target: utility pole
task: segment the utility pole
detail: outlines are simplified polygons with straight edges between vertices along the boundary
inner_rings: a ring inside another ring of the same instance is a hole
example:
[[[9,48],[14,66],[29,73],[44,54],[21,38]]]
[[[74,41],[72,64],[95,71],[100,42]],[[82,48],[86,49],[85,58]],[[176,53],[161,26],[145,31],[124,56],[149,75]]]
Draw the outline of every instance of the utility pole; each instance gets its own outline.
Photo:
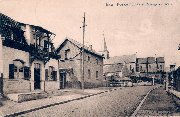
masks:
[[[82,82],[81,80],[82,84],[82,87],[80,88],[84,89],[84,45],[85,31],[85,27],[87,26],[85,20],[85,13],[84,11],[83,23],[82,21],[83,25],[82,27],[79,27],[83,29],[83,41],[82,54],[82,80],[81,78]]]

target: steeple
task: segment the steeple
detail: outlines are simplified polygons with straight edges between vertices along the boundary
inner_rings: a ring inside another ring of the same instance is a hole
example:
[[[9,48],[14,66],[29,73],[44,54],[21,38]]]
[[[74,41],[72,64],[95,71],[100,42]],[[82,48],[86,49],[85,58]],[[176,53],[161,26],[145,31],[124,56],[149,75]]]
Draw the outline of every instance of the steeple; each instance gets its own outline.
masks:
[[[103,32],[104,44],[104,49],[103,47],[104,51],[107,51],[107,47],[105,37]]]
[[[103,42],[104,40],[103,45],[104,43],[103,47],[103,51],[102,52],[105,59],[109,59],[109,50],[108,52],[106,42],[105,37],[103,32]]]

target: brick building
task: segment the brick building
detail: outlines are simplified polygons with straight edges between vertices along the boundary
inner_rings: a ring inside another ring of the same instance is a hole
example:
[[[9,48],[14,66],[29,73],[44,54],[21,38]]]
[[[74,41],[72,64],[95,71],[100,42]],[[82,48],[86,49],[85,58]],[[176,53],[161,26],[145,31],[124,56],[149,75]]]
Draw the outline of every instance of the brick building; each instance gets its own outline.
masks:
[[[62,57],[59,60],[59,64],[60,78],[61,88],[80,88],[82,87],[82,83],[84,83],[84,88],[88,88],[102,86],[103,84],[103,57],[92,49],[92,45],[91,45],[88,47],[85,46],[84,53],[84,78],[83,80],[82,63],[82,49],[83,45],[80,43],[72,39],[66,38],[60,45],[57,49],[57,53]]]
[[[2,51],[0,58],[2,64],[1,65],[1,71],[3,74],[3,90],[4,94],[15,93],[28,92],[32,91],[36,89],[40,89],[44,91],[53,90],[60,88],[59,83],[57,80],[59,74],[57,73],[58,69],[58,57],[56,53],[55,49],[53,45],[52,40],[55,35],[51,32],[41,27],[22,23],[18,22],[3,14],[0,14],[1,23],[0,26],[1,32],[0,30],[1,43],[0,44]]]

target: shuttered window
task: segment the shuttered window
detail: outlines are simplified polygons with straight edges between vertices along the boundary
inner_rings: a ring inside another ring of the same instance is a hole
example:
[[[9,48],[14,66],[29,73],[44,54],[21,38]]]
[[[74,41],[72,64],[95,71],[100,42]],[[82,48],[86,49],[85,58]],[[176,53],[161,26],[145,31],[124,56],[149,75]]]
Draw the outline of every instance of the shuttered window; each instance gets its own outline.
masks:
[[[26,66],[24,68],[24,78],[28,80],[30,79],[30,68]]]
[[[53,71],[52,74],[53,72],[53,80],[56,81],[57,79],[57,71]]]
[[[14,79],[14,67],[15,69],[14,65],[15,64],[9,64],[9,79]]]

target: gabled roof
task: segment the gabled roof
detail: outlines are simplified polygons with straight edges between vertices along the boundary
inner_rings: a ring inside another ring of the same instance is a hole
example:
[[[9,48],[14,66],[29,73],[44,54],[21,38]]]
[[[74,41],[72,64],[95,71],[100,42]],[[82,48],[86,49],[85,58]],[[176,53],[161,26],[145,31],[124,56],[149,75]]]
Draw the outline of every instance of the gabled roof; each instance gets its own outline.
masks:
[[[63,48],[67,41],[68,41],[76,46],[80,49],[82,49],[83,48],[83,44],[82,44],[78,42],[73,39],[67,38],[64,39],[64,40],[59,46],[56,50],[57,53],[59,53],[59,52],[62,48],[62,46]],[[103,56],[95,51],[96,50],[89,49],[89,47],[85,46],[84,45],[84,51],[87,53],[89,53],[99,57],[103,58]]]
[[[147,58],[137,58],[137,63],[142,64],[146,64],[147,62]]]
[[[156,57],[157,63],[164,63],[165,62],[164,57],[158,57],[157,59]]]
[[[119,56],[111,57],[103,62],[105,63],[103,64],[111,64],[124,63],[135,63],[136,61],[136,54],[132,54],[134,55],[127,55]]]

